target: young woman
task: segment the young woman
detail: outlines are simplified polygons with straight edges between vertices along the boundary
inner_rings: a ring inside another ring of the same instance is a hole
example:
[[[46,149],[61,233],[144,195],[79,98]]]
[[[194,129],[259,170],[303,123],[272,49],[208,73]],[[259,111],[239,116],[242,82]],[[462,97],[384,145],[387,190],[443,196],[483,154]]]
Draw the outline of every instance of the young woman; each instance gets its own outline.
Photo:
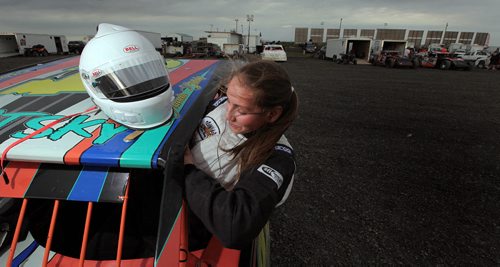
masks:
[[[291,189],[296,166],[292,148],[283,134],[297,115],[298,99],[285,70],[276,63],[268,61],[258,61],[245,65],[232,73],[225,88],[223,96],[213,101],[207,114],[201,122],[193,138],[193,146],[185,151],[185,197],[191,212],[189,217],[190,225],[189,234],[190,250],[204,248],[213,234],[226,248],[245,249],[249,246],[268,221],[274,209],[285,201]]]

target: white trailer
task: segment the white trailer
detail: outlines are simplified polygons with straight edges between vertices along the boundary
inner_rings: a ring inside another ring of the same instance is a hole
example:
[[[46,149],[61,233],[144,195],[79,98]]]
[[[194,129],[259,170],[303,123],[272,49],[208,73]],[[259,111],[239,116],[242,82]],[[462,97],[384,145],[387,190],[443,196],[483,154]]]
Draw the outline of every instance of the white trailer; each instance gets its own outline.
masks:
[[[351,52],[354,53],[356,58],[363,60],[368,61],[371,52],[370,51],[372,40],[367,38],[347,38],[343,39],[328,39],[327,41],[326,48],[325,57],[334,60],[341,58],[341,54],[347,54]]]
[[[68,47],[68,43],[65,35],[60,35],[36,34],[26,33],[0,33],[0,55],[3,56],[24,55],[25,51],[31,49],[35,45],[40,44],[44,46],[48,53],[53,54],[63,54],[69,52]]]
[[[396,51],[400,52],[401,55],[404,55],[405,50],[408,46],[408,42],[403,40],[374,40],[371,52],[373,54],[377,54],[381,51]]]
[[[139,33],[151,42],[157,51],[162,51],[162,45],[161,34],[159,33],[146,31],[138,30],[134,30]]]

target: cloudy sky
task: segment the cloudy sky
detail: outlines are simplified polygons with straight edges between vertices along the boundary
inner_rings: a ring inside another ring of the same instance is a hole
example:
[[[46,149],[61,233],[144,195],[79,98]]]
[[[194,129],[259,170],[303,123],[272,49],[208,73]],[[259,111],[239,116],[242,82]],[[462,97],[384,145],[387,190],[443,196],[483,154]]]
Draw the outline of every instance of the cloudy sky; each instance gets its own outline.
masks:
[[[437,30],[443,30],[448,22],[448,31],[462,31],[487,32],[491,34],[490,45],[500,45],[500,0],[494,0],[321,0],[317,1],[295,0],[239,0],[235,1],[223,0],[204,1],[200,0],[85,0],[81,1],[63,0],[0,0],[0,32],[16,32],[57,34],[70,36],[93,35],[97,24],[101,22],[112,23],[140,30],[160,32],[163,37],[168,33],[185,33],[191,35],[196,39],[207,35],[205,31],[214,30],[225,31],[234,30],[238,24],[238,32],[248,33],[247,13],[254,15],[254,20],[251,24],[251,34],[261,33],[264,40],[294,41],[294,27],[313,27],[338,28],[342,17],[342,28],[370,28]]]

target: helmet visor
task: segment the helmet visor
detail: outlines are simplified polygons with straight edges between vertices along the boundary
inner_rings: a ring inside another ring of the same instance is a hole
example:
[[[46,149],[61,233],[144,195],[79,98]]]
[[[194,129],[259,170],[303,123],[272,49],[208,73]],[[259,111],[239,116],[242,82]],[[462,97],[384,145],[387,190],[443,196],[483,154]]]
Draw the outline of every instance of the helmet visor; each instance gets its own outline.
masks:
[[[164,88],[169,85],[169,81],[163,57],[155,52],[148,55],[142,55],[131,58],[125,58],[120,62],[107,63],[93,70],[92,73],[87,81],[89,86],[99,98],[105,98],[122,102],[130,98],[131,101],[142,95],[146,95]]]

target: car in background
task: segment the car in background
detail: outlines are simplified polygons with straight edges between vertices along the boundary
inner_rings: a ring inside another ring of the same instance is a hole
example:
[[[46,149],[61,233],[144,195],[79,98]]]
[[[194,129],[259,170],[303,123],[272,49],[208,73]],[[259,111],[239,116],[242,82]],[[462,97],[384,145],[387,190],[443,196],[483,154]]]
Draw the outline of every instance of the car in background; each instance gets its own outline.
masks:
[[[491,56],[489,56],[485,58],[480,58],[475,61],[474,64],[475,67],[481,69],[485,69],[489,67],[491,60]]]
[[[475,62],[479,60],[477,59],[481,59],[486,60],[490,55],[490,53],[488,51],[484,50],[479,50],[475,51],[470,51],[458,56],[459,57],[464,59],[465,61],[470,62]]]
[[[474,65],[459,57],[453,57],[447,52],[431,51],[424,55],[419,58],[420,66],[426,68],[436,68],[444,70],[450,69],[457,70],[471,70]]]
[[[77,54],[81,54],[86,44],[85,42],[81,41],[69,41],[68,44],[68,49],[69,53]]]
[[[456,50],[451,52],[450,52],[453,56],[454,57],[463,57],[464,54],[465,56],[466,52],[465,50]]]
[[[377,65],[382,66],[391,67],[389,68],[398,67],[406,67],[415,68],[418,66],[418,62],[415,60],[409,57],[402,56],[400,52],[399,51],[389,50],[385,50],[378,53],[380,54],[374,55],[371,59],[371,61],[372,65],[377,66]]]
[[[27,56],[32,56],[36,57],[43,56],[48,56],[49,54],[47,50],[44,45],[40,44],[35,44],[37,45],[34,45],[30,48],[25,48],[24,55]]]
[[[315,53],[317,49],[317,46],[311,41],[309,41],[305,43],[304,48],[304,53]]]
[[[276,44],[270,44],[268,45],[264,45],[263,51],[261,54],[261,58],[264,60],[269,60],[274,61],[283,62],[287,61],[287,55],[282,45]]]

